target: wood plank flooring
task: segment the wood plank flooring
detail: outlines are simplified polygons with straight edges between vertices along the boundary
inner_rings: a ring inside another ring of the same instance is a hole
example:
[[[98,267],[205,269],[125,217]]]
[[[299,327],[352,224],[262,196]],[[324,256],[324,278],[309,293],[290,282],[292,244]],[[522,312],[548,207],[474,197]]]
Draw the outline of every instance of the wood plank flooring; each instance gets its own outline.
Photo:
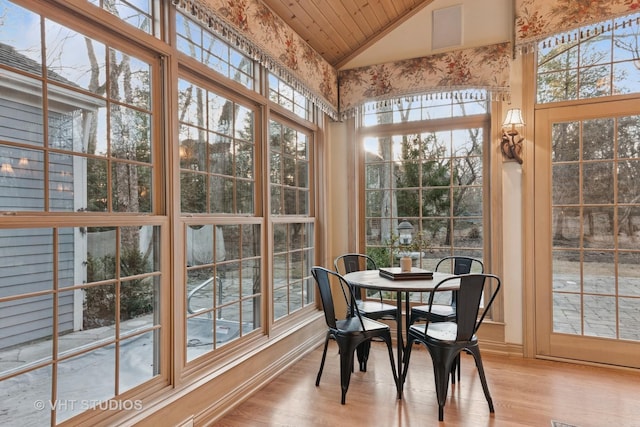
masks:
[[[531,426],[550,427],[554,421],[577,427],[640,427],[640,371],[581,365],[561,362],[527,359],[484,352],[482,356],[488,383],[495,407],[495,413],[490,415],[472,357],[465,354],[462,360],[462,380],[450,387],[444,413],[444,423],[439,423],[431,360],[424,346],[414,346],[403,400],[397,400],[388,357],[384,343],[373,343],[367,373],[357,371],[352,374],[345,405],[340,405],[339,359],[335,343],[331,341],[320,386],[315,387],[315,379],[321,356],[321,345],[276,379],[235,408],[214,425],[222,427],[275,426],[385,426],[435,426],[439,425],[462,426]]]

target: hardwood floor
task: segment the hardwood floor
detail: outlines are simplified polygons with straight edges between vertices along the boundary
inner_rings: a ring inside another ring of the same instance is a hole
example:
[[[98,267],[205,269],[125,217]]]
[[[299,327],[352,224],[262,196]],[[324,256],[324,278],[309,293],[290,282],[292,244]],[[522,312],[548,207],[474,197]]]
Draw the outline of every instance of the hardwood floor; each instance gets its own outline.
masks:
[[[488,383],[495,407],[495,414],[490,414],[471,355],[462,355],[462,381],[450,387],[441,425],[462,426],[551,426],[551,420],[577,427],[640,426],[640,371],[580,365],[568,363],[512,357],[484,352],[482,356]],[[373,343],[367,373],[357,371],[352,374],[345,405],[340,404],[339,360],[336,346],[333,341],[329,348],[320,387],[315,387],[315,378],[321,357],[320,346],[276,379],[234,409],[214,425],[222,427],[273,426],[438,426],[438,410],[433,379],[431,360],[423,346],[414,346],[403,400],[397,400],[386,348],[380,343]]]

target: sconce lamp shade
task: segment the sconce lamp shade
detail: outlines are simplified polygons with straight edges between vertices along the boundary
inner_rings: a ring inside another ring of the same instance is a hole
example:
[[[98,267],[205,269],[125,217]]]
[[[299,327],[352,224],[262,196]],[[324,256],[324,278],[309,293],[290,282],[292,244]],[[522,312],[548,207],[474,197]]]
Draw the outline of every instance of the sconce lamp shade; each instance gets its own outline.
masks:
[[[501,144],[501,148],[505,158],[515,160],[522,165],[523,161],[521,156],[522,152],[522,143],[525,139],[520,136],[518,132],[515,128],[517,126],[523,126],[525,125],[520,108],[515,108],[507,111],[506,117],[503,125],[503,131]],[[509,130],[504,130],[504,128],[511,126]]]
[[[502,127],[510,126],[512,130],[517,126],[523,126],[525,125],[524,121],[522,117],[521,109],[517,108],[507,110],[506,117]]]

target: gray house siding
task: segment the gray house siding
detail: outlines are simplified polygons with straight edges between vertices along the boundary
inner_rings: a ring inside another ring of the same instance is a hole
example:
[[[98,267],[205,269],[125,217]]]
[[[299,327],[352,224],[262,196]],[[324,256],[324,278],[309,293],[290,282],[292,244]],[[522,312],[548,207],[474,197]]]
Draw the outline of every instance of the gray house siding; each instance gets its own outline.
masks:
[[[0,170],[0,211],[44,211],[44,156],[37,148],[42,145],[42,113],[40,109],[7,99],[0,99],[0,140],[24,143],[34,145],[34,150],[22,149],[0,145],[0,159],[12,168]],[[53,290],[53,234],[51,229],[0,229],[0,296],[16,296],[31,292]],[[30,298],[17,299],[0,304],[0,323],[2,330],[0,337],[0,349],[47,337],[53,333],[53,296],[49,294]],[[64,155],[56,155],[49,158],[49,172],[52,210],[72,210],[74,202],[73,181],[73,157]],[[74,285],[74,231],[70,229],[59,229],[58,264],[58,287]],[[73,292],[61,293],[58,302],[59,334],[73,329]]]
[[[0,138],[8,141],[31,144],[38,146],[42,146],[43,136],[43,117],[42,110],[22,103],[13,101],[6,99],[1,99],[0,106]]]
[[[53,289],[53,235],[51,229],[0,229],[0,296],[17,296],[28,292],[49,291]],[[49,337],[53,331],[53,296],[49,294],[28,298],[22,298],[3,303],[0,308],[0,323],[3,331],[0,337],[0,349],[35,340]],[[60,293],[58,304],[59,326],[60,334],[73,329],[73,293]],[[73,284],[73,262],[60,262],[69,266],[59,269],[60,287]],[[60,245],[60,260],[74,259],[73,245]],[[59,232],[60,240],[73,240],[73,229],[61,229]]]
[[[42,172],[38,173],[33,171],[44,171],[42,151],[20,149],[7,146],[0,146],[0,157],[12,167],[12,172],[5,169],[0,172],[0,209],[8,211],[42,211],[44,207],[44,177]],[[42,111],[36,108],[5,99],[0,99],[0,139],[15,142],[31,144],[35,146],[42,146]],[[21,165],[21,159],[27,159],[29,163],[28,170]]]
[[[0,70],[0,211],[26,211],[45,212],[45,194],[49,199],[48,212],[73,212],[86,205],[86,158],[81,157],[82,147],[75,147],[73,143],[81,140],[83,130],[77,128],[78,120],[86,114],[94,115],[104,103],[91,97],[84,97],[61,86],[48,84],[47,123],[43,111],[42,92],[42,79],[28,77],[41,75],[42,65],[19,52],[8,44],[0,43],[0,63],[25,72],[21,74],[6,68]],[[63,291],[67,287],[84,283],[86,256],[86,235],[76,228],[57,228],[57,247],[54,247],[54,230],[50,228],[28,229],[0,229],[0,296],[16,298],[0,304],[0,349],[48,337],[53,333],[53,324],[57,321],[59,334],[81,327],[83,309],[79,291]],[[31,292],[54,291],[54,282],[59,290],[56,302],[52,293],[26,298],[19,297]],[[48,79],[70,86],[76,85],[48,69]],[[49,147],[65,151],[50,150],[45,158],[44,148],[44,126],[48,126]],[[57,320],[54,316],[54,304],[57,304]],[[54,258],[57,275],[54,279]],[[23,146],[10,146],[16,143]]]

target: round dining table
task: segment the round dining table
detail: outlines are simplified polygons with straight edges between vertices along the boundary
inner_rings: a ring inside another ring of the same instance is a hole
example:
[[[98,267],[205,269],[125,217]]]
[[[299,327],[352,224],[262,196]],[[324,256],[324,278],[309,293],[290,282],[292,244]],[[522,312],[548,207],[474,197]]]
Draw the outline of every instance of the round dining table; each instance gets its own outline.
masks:
[[[411,310],[409,296],[410,292],[431,292],[442,280],[454,276],[450,273],[434,272],[430,278],[425,277],[413,278],[404,277],[400,274],[394,279],[381,276],[380,270],[363,270],[349,273],[343,276],[347,282],[355,286],[376,290],[392,292],[396,293],[397,311],[396,315],[397,335],[397,370],[399,376],[398,389],[398,399],[402,397],[405,374],[403,361],[404,349],[404,341],[403,336],[408,334]],[[451,280],[448,284],[441,286],[437,291],[457,291],[459,286],[459,281]],[[402,299],[405,303],[405,316],[403,316]],[[413,268],[412,272],[424,272],[424,270]],[[406,329],[403,328],[403,319],[406,315],[405,321]],[[399,268],[387,270],[395,270],[399,273]]]

